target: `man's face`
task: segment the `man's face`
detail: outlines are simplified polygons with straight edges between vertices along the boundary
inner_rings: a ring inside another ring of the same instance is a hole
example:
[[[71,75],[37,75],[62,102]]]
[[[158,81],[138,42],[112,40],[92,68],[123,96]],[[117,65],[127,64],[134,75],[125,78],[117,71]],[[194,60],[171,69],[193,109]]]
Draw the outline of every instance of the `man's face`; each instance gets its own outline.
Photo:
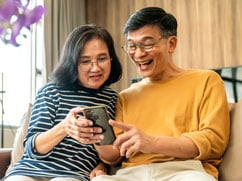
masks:
[[[171,53],[173,53],[174,49],[173,45],[170,42],[171,38],[163,38],[158,27],[156,26],[147,25],[137,30],[128,32],[127,37],[127,43],[126,49],[130,57],[136,65],[142,77],[148,77],[153,80],[158,80],[162,79],[164,72],[168,69],[171,58]]]

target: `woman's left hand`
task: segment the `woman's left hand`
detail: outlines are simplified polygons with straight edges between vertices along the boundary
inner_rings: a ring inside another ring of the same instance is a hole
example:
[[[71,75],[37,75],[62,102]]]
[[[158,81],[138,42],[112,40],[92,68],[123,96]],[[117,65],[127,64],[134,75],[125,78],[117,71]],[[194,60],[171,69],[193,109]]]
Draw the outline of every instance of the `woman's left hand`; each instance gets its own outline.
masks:
[[[93,124],[91,120],[89,120],[82,116],[78,116],[78,112],[79,113],[83,111],[83,108],[78,107],[70,110],[69,114],[66,117],[64,121],[63,119],[64,123],[65,129],[68,135],[81,143],[86,144],[92,144],[100,142],[103,138],[102,131],[102,129],[98,127],[93,127]]]

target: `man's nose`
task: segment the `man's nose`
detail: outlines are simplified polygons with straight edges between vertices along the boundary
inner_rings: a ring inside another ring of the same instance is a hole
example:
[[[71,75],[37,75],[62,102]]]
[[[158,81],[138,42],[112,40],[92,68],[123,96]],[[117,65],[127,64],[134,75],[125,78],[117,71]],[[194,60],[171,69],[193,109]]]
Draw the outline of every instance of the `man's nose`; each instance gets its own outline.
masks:
[[[141,50],[143,49],[138,46],[136,49],[135,54],[134,52],[134,57],[140,57],[145,55],[147,53],[143,50]]]

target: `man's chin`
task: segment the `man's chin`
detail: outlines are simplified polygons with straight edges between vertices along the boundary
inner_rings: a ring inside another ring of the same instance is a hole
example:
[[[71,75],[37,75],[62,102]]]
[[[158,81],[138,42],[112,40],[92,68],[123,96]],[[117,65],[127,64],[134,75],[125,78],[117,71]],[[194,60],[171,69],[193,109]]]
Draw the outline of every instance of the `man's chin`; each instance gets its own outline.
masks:
[[[151,76],[151,75],[149,71],[144,71],[140,70],[140,73],[141,77],[146,78],[152,77]]]

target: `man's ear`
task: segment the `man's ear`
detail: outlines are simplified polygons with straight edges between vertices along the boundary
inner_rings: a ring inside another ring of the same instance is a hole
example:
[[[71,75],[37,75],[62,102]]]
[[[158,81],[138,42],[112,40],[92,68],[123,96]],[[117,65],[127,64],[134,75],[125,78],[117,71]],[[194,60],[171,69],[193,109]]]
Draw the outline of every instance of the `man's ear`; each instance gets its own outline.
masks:
[[[169,47],[168,50],[169,48],[168,52],[170,53],[174,53],[177,43],[177,37],[175,36],[171,36],[168,38],[168,42],[169,46],[168,44]]]

